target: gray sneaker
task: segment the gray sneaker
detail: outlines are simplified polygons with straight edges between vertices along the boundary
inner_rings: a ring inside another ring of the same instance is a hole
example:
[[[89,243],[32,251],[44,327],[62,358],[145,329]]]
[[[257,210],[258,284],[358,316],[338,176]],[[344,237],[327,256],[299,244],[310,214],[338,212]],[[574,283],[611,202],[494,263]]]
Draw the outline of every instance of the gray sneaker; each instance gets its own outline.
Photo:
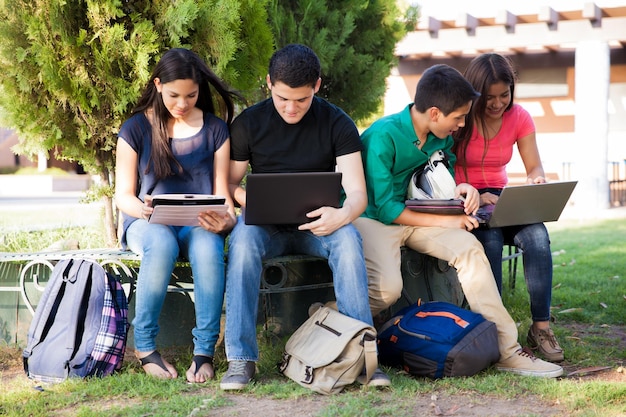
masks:
[[[223,390],[239,390],[244,389],[254,376],[256,371],[256,364],[252,361],[230,361],[227,372],[223,377],[220,383],[220,388]]]
[[[370,380],[366,382],[365,368],[363,371],[357,378],[357,382],[361,384],[376,387],[386,387],[391,385],[391,381],[388,375],[381,370],[380,368],[376,368]]]

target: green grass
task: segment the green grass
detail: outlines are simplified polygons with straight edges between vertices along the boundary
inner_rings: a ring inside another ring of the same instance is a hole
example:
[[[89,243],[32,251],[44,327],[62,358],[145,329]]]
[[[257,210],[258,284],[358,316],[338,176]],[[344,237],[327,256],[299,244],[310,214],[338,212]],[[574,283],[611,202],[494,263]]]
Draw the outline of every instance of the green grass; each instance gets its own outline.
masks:
[[[554,276],[553,281],[556,288],[553,293],[553,304],[558,307],[556,315],[566,320],[573,319],[579,322],[603,324],[626,324],[626,222],[619,220],[611,220],[593,226],[574,229],[567,229],[553,233],[553,250],[564,251],[554,261]],[[565,312],[570,309],[581,309],[570,314]]]
[[[553,255],[553,277],[552,312],[558,320],[574,320],[578,322],[589,323],[626,324],[626,259],[626,222],[623,218],[594,223],[588,226],[554,230],[550,232]],[[519,296],[527,293],[523,279],[523,268],[520,261],[518,266],[517,287],[512,295],[505,288],[503,296],[506,302],[517,308],[527,306],[527,300]],[[504,287],[508,286],[507,277],[508,271],[505,271],[505,280]]]
[[[100,248],[104,247],[104,242],[103,233],[92,227],[66,227],[59,229],[47,229],[32,230],[28,232],[22,232],[18,230],[7,231],[0,236],[0,252],[37,252],[52,248],[59,250],[70,249],[71,245],[76,244],[82,249]]]
[[[258,365],[260,372],[254,383],[241,394],[254,410],[254,402],[271,399],[280,402],[319,404],[317,416],[412,416],[418,414],[433,415],[433,409],[415,409],[415,398],[429,398],[433,395],[455,396],[482,403],[498,400],[511,401],[521,397],[530,403],[540,401],[544,404],[558,404],[562,416],[626,416],[626,382],[590,378],[539,379],[515,376],[490,369],[470,378],[451,378],[436,380],[410,377],[394,369],[386,369],[392,378],[392,388],[378,391],[350,385],[342,394],[330,397],[319,396],[281,376],[277,370],[285,340],[260,332],[261,359]],[[558,319],[552,326],[566,352],[565,368],[570,371],[588,367],[609,366],[615,369],[626,364],[626,224],[626,219],[617,219],[551,230],[554,265],[553,315]],[[23,377],[12,380],[11,387],[0,378],[0,416],[47,416],[51,415],[100,416],[207,416],[220,414],[220,410],[233,403],[233,397],[219,390],[219,381],[227,365],[221,344],[216,355],[217,379],[201,386],[185,384],[182,376],[177,381],[159,381],[146,376],[135,360],[126,361],[121,373],[112,377],[82,381],[71,381],[45,388],[43,392],[34,390],[32,382]],[[504,303],[520,326],[520,342],[525,343],[525,335],[530,323],[528,297],[520,269],[515,291],[504,291]],[[191,360],[189,347],[163,351],[183,376]],[[0,348],[0,376],[11,365],[19,365],[20,348],[15,346]],[[82,239],[91,232],[84,230],[80,232]],[[538,412],[519,415],[543,415]],[[58,234],[49,240],[59,240]]]
[[[99,203],[82,204],[49,204],[46,208],[30,205],[19,206],[9,205],[0,206],[0,252],[33,252],[43,250],[58,242],[71,241],[77,241],[82,249],[104,247],[103,206]]]

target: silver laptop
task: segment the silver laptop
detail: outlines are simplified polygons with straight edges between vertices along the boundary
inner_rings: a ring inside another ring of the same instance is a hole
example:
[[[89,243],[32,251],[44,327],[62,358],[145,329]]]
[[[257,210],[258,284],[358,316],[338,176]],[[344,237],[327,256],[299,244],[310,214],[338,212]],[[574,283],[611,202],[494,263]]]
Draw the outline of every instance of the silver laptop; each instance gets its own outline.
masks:
[[[554,182],[505,187],[495,205],[484,206],[479,209],[476,216],[479,220],[481,227],[499,227],[547,222],[558,220],[578,181],[564,181],[562,182]]]
[[[306,213],[324,206],[339,207],[341,194],[341,184],[342,174],[338,172],[300,172],[298,173],[268,173],[248,174],[246,182],[246,207],[243,213],[245,223],[249,225],[300,225],[316,219],[306,217]]]

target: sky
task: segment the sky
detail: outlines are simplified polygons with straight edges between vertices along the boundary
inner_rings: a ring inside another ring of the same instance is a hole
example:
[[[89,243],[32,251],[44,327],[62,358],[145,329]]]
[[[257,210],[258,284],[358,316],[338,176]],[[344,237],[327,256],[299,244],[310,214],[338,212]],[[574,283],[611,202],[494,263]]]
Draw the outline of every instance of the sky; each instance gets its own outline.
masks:
[[[584,4],[592,0],[416,0],[407,2],[420,6],[420,15],[436,17],[441,20],[454,20],[462,13],[467,13],[476,17],[494,17],[499,10],[507,10],[512,13],[517,15],[526,14],[537,14],[542,6],[550,6],[556,11],[579,10],[583,8]],[[594,0],[595,4],[600,7],[615,7],[626,6],[626,0]]]

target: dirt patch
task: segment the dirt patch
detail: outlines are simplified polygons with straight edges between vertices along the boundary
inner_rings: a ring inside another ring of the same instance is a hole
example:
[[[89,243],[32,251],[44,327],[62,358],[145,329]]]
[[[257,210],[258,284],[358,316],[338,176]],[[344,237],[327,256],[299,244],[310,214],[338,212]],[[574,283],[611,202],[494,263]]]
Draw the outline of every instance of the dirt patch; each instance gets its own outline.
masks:
[[[0,347],[0,385],[4,385],[5,381],[10,381],[19,376],[23,376],[24,374],[22,355],[22,351],[16,348],[6,347]]]
[[[558,405],[549,403],[533,397],[527,397],[509,400],[486,396],[464,395],[444,395],[430,394],[401,400],[387,392],[381,392],[379,403],[382,410],[387,405],[393,403],[397,413],[408,415],[481,417],[496,416],[502,417],[526,415],[549,417],[564,416],[564,412]],[[311,417],[318,416],[321,409],[331,407],[331,399],[324,397],[318,397],[296,400],[272,400],[255,397],[229,395],[229,399],[234,405],[219,408],[219,416],[228,416],[249,417],[263,415],[279,417],[291,417],[296,416]]]

